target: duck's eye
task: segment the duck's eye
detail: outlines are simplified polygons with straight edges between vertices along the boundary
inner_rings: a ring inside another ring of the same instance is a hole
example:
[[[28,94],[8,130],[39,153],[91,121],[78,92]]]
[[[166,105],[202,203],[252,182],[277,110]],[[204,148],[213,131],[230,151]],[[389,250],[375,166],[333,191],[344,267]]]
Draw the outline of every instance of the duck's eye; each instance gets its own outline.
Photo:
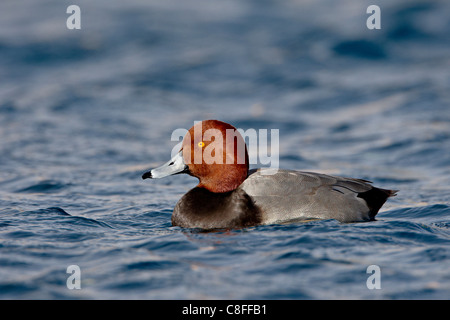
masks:
[[[201,148],[203,148],[205,145],[206,144],[202,141],[198,143],[198,146]]]

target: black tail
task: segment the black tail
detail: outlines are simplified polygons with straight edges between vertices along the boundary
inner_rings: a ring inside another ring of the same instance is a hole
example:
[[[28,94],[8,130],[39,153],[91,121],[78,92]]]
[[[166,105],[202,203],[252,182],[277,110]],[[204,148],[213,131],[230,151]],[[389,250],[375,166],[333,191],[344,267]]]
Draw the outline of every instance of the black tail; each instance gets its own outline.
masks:
[[[364,192],[358,193],[358,197],[359,197],[365,200],[370,210],[369,214],[370,220],[374,220],[376,215],[380,209],[389,197],[396,196],[396,192],[399,190],[390,190],[373,187],[373,188],[369,190]]]

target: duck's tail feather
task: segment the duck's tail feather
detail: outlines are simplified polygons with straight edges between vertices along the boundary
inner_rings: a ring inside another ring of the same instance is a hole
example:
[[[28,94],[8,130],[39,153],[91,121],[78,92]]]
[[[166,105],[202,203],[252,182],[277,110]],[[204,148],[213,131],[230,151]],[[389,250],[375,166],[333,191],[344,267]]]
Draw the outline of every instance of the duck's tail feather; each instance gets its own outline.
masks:
[[[374,187],[369,190],[364,192],[358,193],[358,197],[359,197],[365,200],[370,210],[369,213],[370,220],[374,220],[376,215],[380,209],[389,197],[396,196],[399,190],[391,190]]]

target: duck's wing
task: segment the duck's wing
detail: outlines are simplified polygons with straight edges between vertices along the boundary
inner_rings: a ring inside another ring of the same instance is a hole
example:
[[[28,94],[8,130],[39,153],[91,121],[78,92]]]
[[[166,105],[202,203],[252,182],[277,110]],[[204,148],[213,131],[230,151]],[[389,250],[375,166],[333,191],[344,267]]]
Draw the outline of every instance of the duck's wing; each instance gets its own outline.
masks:
[[[249,176],[240,187],[250,196],[254,199],[256,205],[261,210],[263,217],[263,223],[272,223],[296,219],[335,219],[342,222],[361,221],[373,220],[375,216],[388,197],[394,195],[395,191],[381,189],[373,187],[367,180],[340,177],[318,173],[289,170],[279,170],[274,174],[267,174],[271,172],[263,169],[250,171]]]

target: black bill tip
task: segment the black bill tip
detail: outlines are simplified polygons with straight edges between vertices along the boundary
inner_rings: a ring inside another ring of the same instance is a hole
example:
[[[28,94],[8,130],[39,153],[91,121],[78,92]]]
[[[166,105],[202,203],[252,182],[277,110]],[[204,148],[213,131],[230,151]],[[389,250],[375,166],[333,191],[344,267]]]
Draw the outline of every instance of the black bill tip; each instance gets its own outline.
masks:
[[[147,171],[149,172],[145,172],[142,176],[142,179],[152,178],[152,176],[151,171]]]

